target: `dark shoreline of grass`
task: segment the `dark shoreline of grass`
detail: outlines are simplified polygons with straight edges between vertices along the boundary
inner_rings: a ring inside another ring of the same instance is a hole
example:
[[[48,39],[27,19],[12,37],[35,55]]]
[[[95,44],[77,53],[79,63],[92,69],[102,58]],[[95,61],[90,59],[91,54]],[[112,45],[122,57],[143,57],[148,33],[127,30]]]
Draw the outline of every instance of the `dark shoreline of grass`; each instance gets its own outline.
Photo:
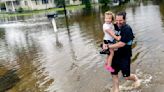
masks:
[[[50,9],[36,10],[31,11],[27,11],[19,13],[20,12],[12,13],[5,13],[7,12],[0,13],[0,18],[7,17],[20,16],[29,16],[35,14],[42,13],[46,13],[54,11],[54,12],[58,11],[62,11],[65,9],[63,8],[50,8]],[[73,10],[80,9],[85,7],[85,5],[78,5],[74,6],[68,6],[67,5],[66,10]]]

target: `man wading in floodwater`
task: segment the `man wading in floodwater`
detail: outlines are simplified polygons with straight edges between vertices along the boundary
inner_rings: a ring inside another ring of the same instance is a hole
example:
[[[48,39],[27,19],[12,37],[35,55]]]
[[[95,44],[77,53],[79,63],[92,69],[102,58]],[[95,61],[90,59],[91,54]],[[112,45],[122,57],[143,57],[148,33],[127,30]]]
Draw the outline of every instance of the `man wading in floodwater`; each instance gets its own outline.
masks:
[[[111,65],[114,69],[115,71],[111,73],[112,75],[113,83],[112,92],[119,92],[119,81],[118,72],[121,70],[123,76],[126,80],[130,80],[134,81],[134,82],[133,86],[136,87],[140,86],[140,81],[136,75],[135,74],[131,74],[130,71],[130,67],[132,52],[132,47],[131,49],[133,39],[134,37],[131,27],[127,24],[126,23],[126,13],[124,12],[118,12],[120,13],[116,14],[116,17],[115,22],[116,20],[115,30],[120,31],[120,35],[121,37],[120,41],[114,44],[109,44],[108,46],[110,50],[110,48],[113,49],[117,49],[117,48],[119,49],[114,52],[115,53],[113,58],[112,65]]]

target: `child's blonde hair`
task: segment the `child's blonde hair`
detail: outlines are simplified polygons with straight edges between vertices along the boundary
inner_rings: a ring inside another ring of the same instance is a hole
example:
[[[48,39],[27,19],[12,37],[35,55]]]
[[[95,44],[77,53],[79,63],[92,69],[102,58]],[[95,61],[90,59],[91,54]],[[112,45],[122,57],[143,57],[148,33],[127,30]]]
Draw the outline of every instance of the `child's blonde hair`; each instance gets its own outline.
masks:
[[[114,22],[115,17],[114,13],[110,11],[106,11],[104,15],[106,16],[107,15],[112,15],[112,22]]]

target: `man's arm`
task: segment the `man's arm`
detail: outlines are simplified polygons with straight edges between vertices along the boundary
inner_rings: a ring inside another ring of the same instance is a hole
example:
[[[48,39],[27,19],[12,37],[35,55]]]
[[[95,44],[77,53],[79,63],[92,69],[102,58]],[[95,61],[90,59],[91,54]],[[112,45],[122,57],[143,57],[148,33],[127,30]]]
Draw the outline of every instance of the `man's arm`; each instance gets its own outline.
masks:
[[[123,47],[127,44],[126,43],[119,41],[121,42],[118,42],[114,44],[109,44],[108,47],[112,49],[116,49],[122,47]]]

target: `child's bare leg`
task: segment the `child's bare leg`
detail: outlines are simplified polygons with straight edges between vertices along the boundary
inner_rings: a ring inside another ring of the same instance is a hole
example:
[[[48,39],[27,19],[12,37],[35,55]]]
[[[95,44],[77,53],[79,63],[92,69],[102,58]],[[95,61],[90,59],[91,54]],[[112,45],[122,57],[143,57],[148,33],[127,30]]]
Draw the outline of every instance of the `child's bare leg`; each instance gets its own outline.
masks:
[[[110,49],[110,55],[107,56],[106,63],[106,69],[111,72],[114,72],[114,70],[111,66],[111,64],[114,54],[114,50],[112,49]]]
[[[114,54],[114,49],[109,49],[110,53],[110,55],[108,55],[107,60],[107,65],[110,66],[111,66],[112,61]]]

